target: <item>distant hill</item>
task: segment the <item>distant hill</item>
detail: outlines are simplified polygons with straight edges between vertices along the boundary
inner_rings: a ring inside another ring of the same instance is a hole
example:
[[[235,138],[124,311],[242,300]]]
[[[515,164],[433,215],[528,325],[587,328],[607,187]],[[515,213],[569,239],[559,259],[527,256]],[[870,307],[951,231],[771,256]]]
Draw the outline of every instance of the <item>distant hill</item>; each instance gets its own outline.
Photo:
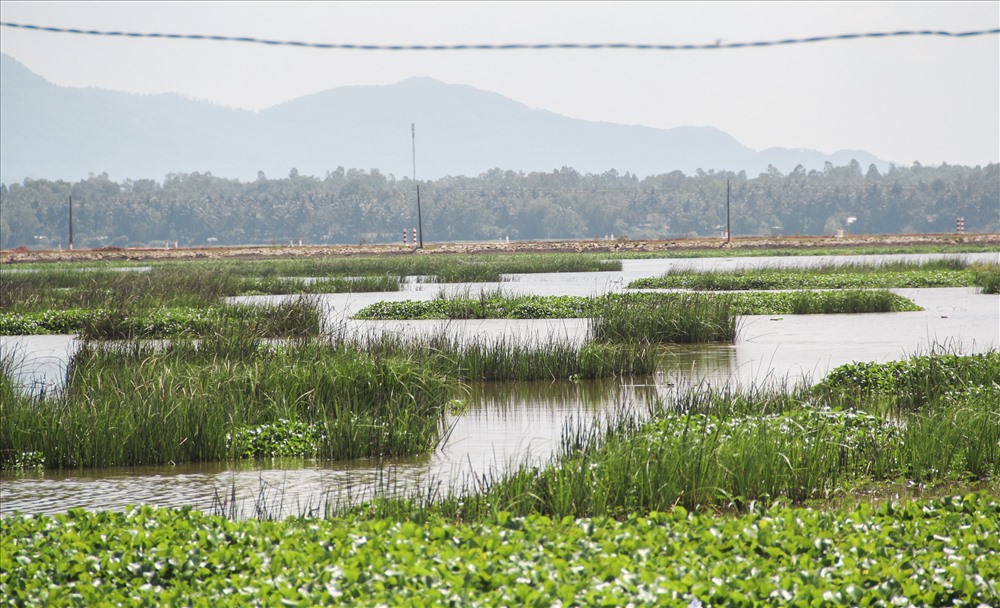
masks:
[[[412,175],[411,122],[417,125],[417,177],[430,180],[449,175],[475,176],[494,168],[530,172],[570,167],[582,173],[630,172],[641,177],[679,170],[689,175],[698,170],[744,170],[754,176],[771,164],[786,174],[799,164],[808,169],[821,169],[827,160],[840,167],[855,158],[864,168],[873,163],[885,170],[889,164],[863,151],[841,151],[829,156],[813,150],[775,148],[757,152],[714,127],[683,127],[662,129],[578,120],[523,105],[497,94],[425,78],[413,78],[393,85],[341,87],[300,98],[257,113],[221,107],[172,95],[137,95],[90,88],[70,88],[53,85],[7,55],[0,55],[0,178],[4,183],[21,182],[25,177],[75,180],[106,172],[114,179],[162,178],[169,173],[210,172],[217,176],[253,180],[261,170],[269,177],[286,176],[293,167],[303,174],[321,176],[339,167],[375,170],[401,177]]]

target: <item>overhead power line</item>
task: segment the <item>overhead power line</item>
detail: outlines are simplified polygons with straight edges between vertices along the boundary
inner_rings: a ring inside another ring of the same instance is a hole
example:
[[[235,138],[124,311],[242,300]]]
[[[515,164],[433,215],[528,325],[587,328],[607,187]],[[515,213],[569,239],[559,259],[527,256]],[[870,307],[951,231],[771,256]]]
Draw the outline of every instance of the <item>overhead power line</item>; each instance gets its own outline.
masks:
[[[664,44],[608,43],[469,44],[425,45],[388,45],[333,43],[317,43],[245,37],[191,34],[151,33],[89,30],[70,28],[63,28],[6,22],[0,22],[0,26],[34,31],[107,37],[236,42],[332,50],[381,51],[453,51],[486,50],[602,50],[600,49],[671,51],[754,48],[849,40],[909,37],[942,37],[962,39],[980,36],[1000,34],[1000,29],[954,32],[935,30],[910,30],[846,34],[747,42],[718,42],[706,44]]]

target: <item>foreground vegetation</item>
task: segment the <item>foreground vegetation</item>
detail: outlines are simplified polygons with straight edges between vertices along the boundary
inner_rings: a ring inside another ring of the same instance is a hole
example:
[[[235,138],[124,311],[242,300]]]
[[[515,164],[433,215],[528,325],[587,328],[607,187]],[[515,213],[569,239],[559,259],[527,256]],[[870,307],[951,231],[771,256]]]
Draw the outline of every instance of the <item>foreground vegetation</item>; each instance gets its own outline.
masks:
[[[124,605],[631,605],[638,606],[775,605],[994,605],[1000,602],[1000,501],[991,493],[834,507],[831,502],[878,484],[994,484],[1000,473],[1000,351],[971,355],[939,352],[887,364],[856,363],[839,367],[814,386],[684,391],[640,415],[623,415],[586,431],[566,432],[562,453],[546,466],[521,466],[501,477],[476,479],[455,493],[328,506],[328,519],[238,520],[186,510],[130,508],[123,513],[74,510],[58,515],[9,515],[0,520],[0,597],[17,606]],[[86,345],[72,362],[65,392],[41,398],[17,391],[8,361],[0,376],[0,457],[7,468],[98,466],[290,455],[335,459],[423,452],[441,437],[441,412],[460,380],[641,374],[653,370],[652,350],[628,334],[655,335],[657,314],[646,299],[608,299],[606,313],[608,342],[532,347],[506,340],[469,342],[446,337],[262,341],[255,332],[221,332],[201,341],[175,340],[168,344]]]
[[[997,532],[1000,504],[993,496],[971,495],[858,507],[831,512],[775,507],[722,518],[691,513],[680,507],[623,519],[551,519],[537,514],[521,518],[498,512],[491,520],[464,525],[436,516],[413,520],[342,518],[332,520],[236,521],[186,510],[134,508],[123,513],[72,511],[54,516],[12,516],[0,521],[0,594],[18,606],[64,606],[93,604],[242,606],[246,605],[681,606],[723,605],[732,606],[871,606],[994,605],[1000,598],[1000,541]]]
[[[924,288],[980,286],[984,293],[996,293],[996,284],[1000,275],[1000,264],[969,264],[960,260],[942,260],[930,262],[858,265],[860,264],[831,265],[814,268],[765,268],[724,271],[701,272],[671,269],[660,277],[637,279],[627,286],[634,289],[687,289],[711,291],[744,290]]]

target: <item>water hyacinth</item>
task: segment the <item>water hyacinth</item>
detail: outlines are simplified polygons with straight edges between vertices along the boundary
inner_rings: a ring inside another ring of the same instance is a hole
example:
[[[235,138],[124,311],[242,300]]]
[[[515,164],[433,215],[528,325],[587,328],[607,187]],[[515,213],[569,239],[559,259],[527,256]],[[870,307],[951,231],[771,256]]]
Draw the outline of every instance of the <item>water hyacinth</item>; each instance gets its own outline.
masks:
[[[615,520],[608,518],[554,519],[538,515],[519,517],[502,511],[483,521],[463,523],[432,515],[416,519],[373,518],[357,515],[327,520],[297,518],[278,522],[254,520],[235,521],[190,510],[133,508],[122,514],[75,509],[55,516],[16,516],[0,520],[0,595],[24,606],[83,604],[243,606],[256,603],[269,605],[658,606],[797,606],[807,602],[825,605],[994,605],[999,595],[1000,543],[995,532],[1000,506],[994,496],[970,495],[823,510],[781,507],[758,508],[723,518],[677,508]]]
[[[319,454],[323,444],[327,439],[320,427],[286,419],[279,419],[273,422],[250,427],[237,428],[226,436],[227,448],[238,457],[249,458],[276,457],[314,457]]]

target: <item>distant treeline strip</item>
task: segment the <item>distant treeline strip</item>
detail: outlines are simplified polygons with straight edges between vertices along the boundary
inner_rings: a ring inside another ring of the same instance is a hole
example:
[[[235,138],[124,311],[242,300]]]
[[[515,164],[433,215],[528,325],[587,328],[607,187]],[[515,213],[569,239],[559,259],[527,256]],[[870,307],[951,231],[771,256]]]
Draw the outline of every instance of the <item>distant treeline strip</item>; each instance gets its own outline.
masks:
[[[417,45],[386,45],[339,43],[318,43],[231,36],[192,34],[152,33],[90,30],[1,22],[1,26],[37,31],[108,37],[145,38],[180,40],[204,40],[226,42],[236,42],[330,50],[369,51],[407,51],[532,50],[650,50],[661,51],[735,49],[780,46],[822,42],[880,38],[928,36],[956,38],[967,38],[1000,33],[1000,29],[953,32],[937,30],[906,30],[887,32],[856,33],[761,41],[739,42],[719,42],[704,44],[587,43],[441,44]]]
[[[773,168],[754,177],[742,172],[697,172],[690,177],[679,171],[642,178],[626,173],[583,174],[568,167],[550,172],[517,172],[495,169],[475,177],[450,177],[421,182],[423,237],[429,242],[602,238],[606,240],[665,239],[717,235],[726,222],[727,183],[730,188],[731,229],[734,236],[833,235],[840,229],[852,234],[955,233],[959,217],[968,233],[999,233],[1000,166],[891,167],[886,173],[853,161],[846,166],[807,171],[800,166],[785,176]],[[149,178],[115,183],[105,173],[77,182],[26,179],[22,183],[0,184],[0,242],[3,248],[34,247],[53,249],[67,242],[69,197],[73,202],[75,247],[179,246],[301,242],[313,244],[397,243],[411,238],[418,224],[412,181],[380,172],[338,168],[320,177],[302,175],[293,168],[286,177],[242,182],[205,173],[169,174],[161,184]]]

